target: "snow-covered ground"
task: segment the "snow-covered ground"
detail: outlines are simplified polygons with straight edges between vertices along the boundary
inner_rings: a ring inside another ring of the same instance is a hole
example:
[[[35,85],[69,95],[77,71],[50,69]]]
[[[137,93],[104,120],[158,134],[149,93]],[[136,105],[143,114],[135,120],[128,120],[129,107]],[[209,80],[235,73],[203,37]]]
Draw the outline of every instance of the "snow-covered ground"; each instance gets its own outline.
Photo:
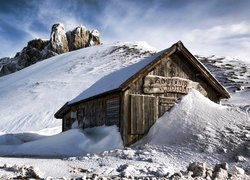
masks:
[[[0,158],[0,162],[8,167],[35,167],[38,174],[43,178],[49,177],[59,178],[63,177],[67,179],[88,176],[95,174],[105,177],[117,176],[120,177],[162,177],[175,172],[184,171],[190,162],[203,162],[212,168],[216,163],[225,162],[229,163],[229,169],[235,166],[242,167],[248,174],[250,170],[249,159],[250,150],[249,141],[250,134],[249,129],[249,118],[247,113],[233,108],[213,103],[198,92],[194,90],[184,97],[179,104],[174,107],[171,111],[164,114],[150,130],[147,136],[130,148],[122,149],[122,142],[116,127],[100,127],[83,130],[75,129],[56,135],[49,137],[40,137],[38,140],[25,143],[15,140],[25,138],[13,137],[12,145],[1,145],[0,152],[1,155],[27,155],[25,156],[39,155],[44,157],[73,156],[63,159],[15,158],[11,157]],[[8,171],[8,177],[17,177],[18,171]],[[236,156],[242,157],[241,163],[234,160]],[[0,175],[4,176],[6,173],[3,167]]]
[[[213,55],[206,57],[199,55],[201,56],[196,56],[215,76],[232,94],[232,98],[222,101],[225,104],[236,106],[245,106],[250,105],[250,60],[248,61],[242,61],[234,58],[228,57],[222,57]]]
[[[143,43],[118,43],[111,45],[105,45],[88,48],[65,54],[45,60],[13,74],[0,78],[0,166],[0,179],[28,177],[53,179],[66,178],[93,178],[97,176],[110,178],[125,177],[136,177],[140,179],[148,177],[170,178],[173,173],[187,170],[187,166],[192,162],[199,162],[206,163],[211,169],[215,164],[225,162],[229,164],[228,172],[235,172],[236,166],[244,169],[246,174],[250,174],[250,114],[250,65],[236,60],[213,56],[209,57],[198,56],[200,60],[205,64],[232,94],[232,98],[222,103],[223,105],[215,104],[196,91],[192,91],[179,102],[171,111],[164,114],[150,130],[147,136],[129,148],[123,148],[120,136],[115,126],[91,128],[86,130],[74,129],[60,134],[62,121],[54,119],[53,115],[65,102],[70,100],[106,74],[139,61],[142,58],[150,55],[154,50]],[[248,179],[248,176],[237,176],[238,179]],[[183,178],[186,173],[182,172]]]

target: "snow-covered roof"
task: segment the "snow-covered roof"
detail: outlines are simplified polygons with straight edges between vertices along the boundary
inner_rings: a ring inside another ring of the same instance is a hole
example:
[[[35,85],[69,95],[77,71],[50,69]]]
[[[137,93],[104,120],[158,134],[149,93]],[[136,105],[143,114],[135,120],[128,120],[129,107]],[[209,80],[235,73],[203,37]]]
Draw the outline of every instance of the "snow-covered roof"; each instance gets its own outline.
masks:
[[[150,57],[143,59],[137,63],[118,70],[109,74],[105,76],[100,79],[95,83],[72,100],[68,102],[68,105],[74,104],[92,97],[103,94],[104,93],[114,91],[120,89],[122,85],[135,75],[135,74],[139,72],[152,62],[160,57],[161,55],[170,53],[171,52],[177,48],[178,49],[185,52],[185,55],[188,51],[188,55],[192,60],[191,59],[190,62],[195,63],[197,68],[204,73],[206,77],[212,84],[223,95],[223,97],[230,97],[229,93],[227,91],[220,83],[207,69],[201,62],[191,55],[188,50],[183,46],[182,41],[181,43],[180,41],[173,45],[169,48],[161,51]]]
[[[139,62],[113,72],[103,77],[87,89],[80,94],[75,98],[71,100],[68,104],[73,104],[88,98],[107,92],[118,89],[120,86],[135,74],[153,61],[167,50],[169,49],[165,49],[165,50],[159,52],[147,58],[145,58],[140,61]]]

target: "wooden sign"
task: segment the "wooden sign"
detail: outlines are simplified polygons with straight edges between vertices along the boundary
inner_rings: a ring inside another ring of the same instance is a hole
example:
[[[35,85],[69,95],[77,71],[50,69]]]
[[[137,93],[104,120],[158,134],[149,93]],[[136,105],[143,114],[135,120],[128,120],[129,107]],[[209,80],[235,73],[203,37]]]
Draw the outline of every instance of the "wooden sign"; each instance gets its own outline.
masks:
[[[205,90],[199,84],[199,83],[191,81],[191,80],[178,77],[167,77],[151,75],[145,76],[143,88],[145,94],[162,94],[170,92],[176,93],[187,94],[192,88],[196,89],[206,96],[207,94]]]

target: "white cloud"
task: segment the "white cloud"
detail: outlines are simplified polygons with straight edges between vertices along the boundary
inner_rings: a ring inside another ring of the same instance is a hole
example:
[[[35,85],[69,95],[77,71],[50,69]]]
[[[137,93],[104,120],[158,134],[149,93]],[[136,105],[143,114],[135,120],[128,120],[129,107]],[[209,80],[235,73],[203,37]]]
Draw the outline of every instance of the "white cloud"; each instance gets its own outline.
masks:
[[[103,27],[102,25],[104,36],[104,41],[134,41],[141,40],[146,41],[153,46],[160,50],[168,47],[179,40],[183,41],[186,46],[195,54],[202,54],[209,55],[214,54],[219,55],[230,56],[243,59],[250,59],[250,53],[246,50],[250,48],[250,23],[247,21],[240,21],[236,23],[224,23],[223,19],[217,20],[210,20],[218,24],[208,23],[205,26],[203,22],[196,22],[200,18],[191,16],[188,18],[191,22],[179,21],[174,20],[178,19],[177,14],[179,13],[173,13],[171,14],[165,13],[166,17],[165,19],[158,16],[157,10],[155,6],[151,7],[143,12],[137,7],[129,6],[125,3],[117,5],[115,1],[108,6],[104,11],[104,20],[102,19]],[[115,9],[119,8],[121,5],[123,14],[116,15]],[[187,14],[196,8],[190,9],[190,5],[187,13],[185,12]],[[200,21],[210,21],[209,17],[208,19],[200,19]],[[192,22],[193,19],[197,20]]]
[[[52,25],[56,23],[60,23],[64,24],[65,30],[66,31],[71,30],[76,27],[80,25],[79,20],[76,16],[75,13],[74,4],[73,2],[67,3],[66,2],[62,9],[57,3],[49,0],[45,0],[40,2],[36,10],[35,15],[34,17],[22,23],[21,27],[28,35],[29,33],[30,39],[29,40],[36,38],[49,39],[50,35],[48,32],[50,32]],[[38,21],[38,22],[46,27],[48,27],[48,31],[44,32],[39,31],[35,30],[32,28],[32,24],[34,21]]]
[[[226,25],[224,25],[214,26],[207,29],[195,29],[191,31],[189,36],[185,37],[187,40],[192,41],[204,41],[204,39],[208,40],[209,41],[221,41],[227,39],[231,39],[241,37],[246,35],[250,35],[250,24],[244,21],[236,24]]]
[[[24,23],[22,23],[22,30],[26,32],[29,36],[26,38],[28,42],[29,41],[33,39],[39,38],[43,39],[47,39],[49,38],[49,34],[48,36],[47,32],[39,32],[33,29],[32,26],[32,21],[27,21]]]
[[[250,48],[250,23],[246,22],[247,21],[243,21],[235,24],[227,25],[223,25],[211,27],[207,29],[195,29],[188,33],[183,36],[184,41],[185,41],[194,49],[196,53],[203,54],[215,54],[219,55],[230,56],[250,61],[250,55],[248,51]]]
[[[39,5],[37,15],[40,22],[47,26],[51,26],[56,23],[60,23],[64,24],[65,28],[66,31],[71,30],[76,27],[80,25],[81,23],[80,17],[77,17],[76,13],[76,5],[74,1],[71,1],[67,2],[63,1],[64,4],[63,9],[58,3],[57,5],[58,1],[52,2],[54,1],[46,0]]]
[[[131,6],[125,2],[120,2],[117,5],[117,1],[112,1],[103,11],[103,19],[100,19],[100,24],[102,24],[102,29],[101,34],[104,33],[104,37],[103,37],[105,41],[147,41],[155,46],[156,41],[160,44],[163,39],[167,41],[166,36],[167,27],[156,27],[152,26],[152,20],[155,16],[155,12],[154,7],[147,9],[142,13],[139,8]],[[121,12],[117,14],[117,9]],[[160,45],[155,47],[160,48]]]

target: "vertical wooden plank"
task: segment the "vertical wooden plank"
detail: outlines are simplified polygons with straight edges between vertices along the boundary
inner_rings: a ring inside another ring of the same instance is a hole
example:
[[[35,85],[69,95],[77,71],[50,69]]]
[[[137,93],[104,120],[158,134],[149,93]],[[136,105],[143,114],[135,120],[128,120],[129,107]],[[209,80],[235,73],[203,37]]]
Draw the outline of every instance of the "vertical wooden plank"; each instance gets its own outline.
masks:
[[[145,100],[146,96],[142,96],[142,105],[143,103],[142,110],[142,117],[143,115],[142,122],[142,129],[141,127],[142,132],[139,134],[144,134],[145,132],[146,127],[145,126],[145,122],[146,118],[149,118],[144,116],[146,116],[145,107],[145,106],[149,106],[147,104],[147,100],[145,103]]]
[[[131,144],[132,143],[131,136],[132,132],[131,121],[131,108],[130,110],[131,99],[129,95],[130,93],[130,89],[126,91],[125,91],[122,96],[123,102],[123,110],[122,117],[123,127],[121,128],[123,131],[123,136],[124,144],[127,145]]]
[[[131,134],[137,134],[137,121],[138,115],[139,111],[138,113],[138,108],[137,103],[136,105],[137,100],[136,96],[133,95],[132,97],[134,97],[130,100],[132,100],[131,103],[132,107],[131,105],[131,114],[133,115],[131,119],[132,121],[133,129],[132,127],[133,133]]]

